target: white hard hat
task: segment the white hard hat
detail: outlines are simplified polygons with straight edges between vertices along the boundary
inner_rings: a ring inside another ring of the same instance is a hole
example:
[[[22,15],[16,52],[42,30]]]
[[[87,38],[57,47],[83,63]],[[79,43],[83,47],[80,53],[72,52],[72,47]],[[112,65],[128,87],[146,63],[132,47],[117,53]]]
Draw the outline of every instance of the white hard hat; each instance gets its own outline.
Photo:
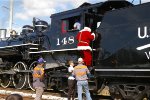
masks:
[[[83,59],[82,58],[78,58],[78,62],[83,62]]]

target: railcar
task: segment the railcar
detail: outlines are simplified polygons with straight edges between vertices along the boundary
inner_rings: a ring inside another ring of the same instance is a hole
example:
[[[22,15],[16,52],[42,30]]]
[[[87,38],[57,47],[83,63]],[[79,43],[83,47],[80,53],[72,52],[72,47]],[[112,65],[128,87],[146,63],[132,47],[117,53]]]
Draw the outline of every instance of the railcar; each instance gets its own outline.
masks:
[[[148,13],[150,9],[150,3],[135,5],[125,0],[108,0],[108,1],[97,3],[96,4],[84,3],[80,6],[78,8],[51,15],[51,26],[45,21],[33,18],[33,25],[27,25],[23,26],[22,31],[20,35],[16,35],[14,30],[10,37],[6,39],[1,39],[0,44],[0,85],[5,88],[12,86],[18,89],[29,88],[33,89],[32,84],[32,72],[37,63],[37,59],[42,56],[46,60],[45,71],[45,79],[46,89],[66,90],[67,86],[67,60],[73,60],[76,62],[79,56],[81,56],[77,48],[77,44],[76,35],[80,30],[73,29],[73,25],[77,19],[81,24],[81,29],[86,26],[91,28],[92,32],[95,32],[96,36],[96,40],[91,43],[93,60],[92,58],[94,80],[89,80],[89,84],[91,93],[99,95],[106,95],[102,93],[105,89],[107,91],[107,95],[111,95],[112,98],[117,98],[117,97],[128,100],[140,100],[144,98],[149,98],[150,88],[150,66],[149,62],[150,56],[149,48],[150,46],[149,42],[150,14]],[[5,30],[1,29],[1,33],[5,33]]]

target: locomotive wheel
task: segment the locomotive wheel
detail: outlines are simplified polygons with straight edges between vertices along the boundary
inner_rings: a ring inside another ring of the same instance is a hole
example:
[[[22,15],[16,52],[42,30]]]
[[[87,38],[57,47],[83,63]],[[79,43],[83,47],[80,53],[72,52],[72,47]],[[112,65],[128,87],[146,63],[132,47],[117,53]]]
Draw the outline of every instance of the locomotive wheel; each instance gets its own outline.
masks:
[[[18,71],[16,74],[14,74],[12,78],[13,82],[13,85],[16,87],[14,88],[21,89],[25,86],[27,81],[27,77],[26,73],[22,72],[19,72],[19,71],[24,70],[26,70],[26,66],[25,63],[21,62],[17,62],[14,67],[14,70]]]
[[[36,90],[33,88],[33,80],[32,73],[34,68],[35,66],[36,68],[37,62],[38,61],[33,61],[35,62],[31,63],[29,70],[31,70],[32,72],[30,74],[29,72],[28,79],[28,83],[30,88],[34,91]]]
[[[3,88],[7,88],[9,85],[10,87],[12,76],[13,75],[7,74],[3,74],[1,77],[1,82],[0,84]]]

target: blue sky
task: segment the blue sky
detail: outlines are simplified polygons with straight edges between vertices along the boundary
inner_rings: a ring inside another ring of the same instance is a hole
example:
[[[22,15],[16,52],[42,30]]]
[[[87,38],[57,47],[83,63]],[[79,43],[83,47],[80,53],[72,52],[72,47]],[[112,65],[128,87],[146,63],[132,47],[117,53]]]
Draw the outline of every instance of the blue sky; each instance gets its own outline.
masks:
[[[32,25],[32,21],[33,17],[35,17],[39,18],[43,20],[46,20],[49,24],[50,22],[50,15],[56,13],[72,9],[76,8],[83,3],[86,2],[93,3],[91,4],[102,2],[107,0],[14,0],[14,7],[13,12],[14,10],[13,17],[13,29],[18,30],[16,31],[21,31],[22,26],[25,25]],[[0,29],[4,28],[8,28],[9,26],[9,1],[11,0],[0,0]],[[139,0],[134,0],[134,5],[139,3]],[[142,0],[142,3],[146,2],[150,2],[150,0]],[[127,1],[132,2],[133,0],[129,0]]]

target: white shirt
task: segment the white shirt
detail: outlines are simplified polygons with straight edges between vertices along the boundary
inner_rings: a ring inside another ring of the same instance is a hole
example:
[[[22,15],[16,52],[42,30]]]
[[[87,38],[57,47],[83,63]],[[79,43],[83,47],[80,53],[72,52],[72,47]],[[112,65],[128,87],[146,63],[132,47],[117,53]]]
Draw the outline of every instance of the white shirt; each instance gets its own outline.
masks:
[[[82,25],[78,22],[75,22],[74,25],[74,29],[76,29],[80,30],[81,26]]]
[[[68,68],[68,72],[72,73],[74,69],[73,66],[71,66]],[[68,79],[73,80],[75,79],[72,75],[68,77]]]

